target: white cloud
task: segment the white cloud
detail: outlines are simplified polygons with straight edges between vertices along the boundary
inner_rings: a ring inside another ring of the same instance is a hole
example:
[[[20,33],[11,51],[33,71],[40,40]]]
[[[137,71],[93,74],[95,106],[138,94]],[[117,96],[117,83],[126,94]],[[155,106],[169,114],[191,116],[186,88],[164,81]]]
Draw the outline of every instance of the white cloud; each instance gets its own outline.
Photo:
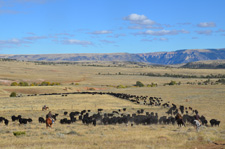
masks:
[[[157,36],[172,35],[176,35],[180,33],[185,33],[185,34],[189,33],[189,31],[183,30],[161,30],[159,31],[147,30],[148,31],[136,33],[135,35],[150,35]]]
[[[185,22],[181,23],[176,23],[179,25],[191,25],[191,23],[189,22]]]
[[[43,39],[47,39],[47,37],[45,36],[30,36],[28,37],[24,37],[24,39],[29,40],[34,40]]]
[[[68,36],[73,37],[74,35],[73,34],[69,34],[69,33],[64,32],[62,33],[56,33],[55,36]]]
[[[165,38],[161,37],[163,38],[159,38],[147,39],[142,39],[141,41],[149,42],[158,41],[168,41],[168,38]]]
[[[117,38],[126,36],[127,35],[122,33],[120,34],[110,35],[106,37],[113,38]]]
[[[11,10],[0,10],[0,14],[17,14],[22,13],[22,12]]]
[[[216,24],[213,22],[202,22],[197,25],[199,27],[216,27]]]
[[[114,41],[104,40],[99,40],[103,43],[116,43]]]
[[[183,30],[178,30],[178,32],[186,34],[191,33],[189,31],[182,29]]]
[[[146,26],[140,25],[136,25],[134,26],[129,26],[128,29],[163,29],[163,27],[159,26],[145,25]]]
[[[196,31],[196,33],[206,35],[211,35],[212,34],[212,30],[203,30],[201,31]]]
[[[75,39],[65,39],[67,40],[63,40],[62,43],[65,44],[76,45],[80,45],[84,46],[93,45],[93,43],[89,41],[83,41]]]
[[[192,39],[198,39],[198,37],[192,37]]]
[[[168,38],[159,38],[160,41],[168,41]]]
[[[225,32],[225,30],[223,29],[219,29],[215,32],[220,33]]]
[[[134,14],[130,14],[130,15],[124,18],[124,20],[130,21],[130,22],[134,24],[147,25],[151,25],[155,24],[155,22],[147,18],[146,16],[142,15]]]
[[[130,26],[127,28],[132,29],[143,29],[145,27],[141,26]]]
[[[22,46],[26,46],[26,44],[31,44],[32,42],[19,39],[15,38],[11,38],[13,39],[5,40],[0,40],[0,49],[2,50],[3,49],[14,48]]]
[[[34,35],[36,34],[32,32],[27,32],[27,34]]]
[[[26,12],[25,12],[13,10],[11,9],[15,9],[15,7],[17,4],[22,5],[30,3],[41,4],[45,4],[45,3],[53,1],[54,0],[0,0],[0,8],[3,7],[7,7],[7,9],[2,9],[0,10],[0,14],[15,14],[24,13],[28,13]]]
[[[15,0],[12,2],[25,3],[41,3],[42,4],[53,0]]]
[[[16,45],[27,44],[28,42],[28,44],[33,42],[25,41],[20,39],[14,38],[13,38],[9,40],[0,40],[0,44],[5,45]]]
[[[100,31],[90,32],[90,34],[96,34],[94,35],[105,34],[111,34],[113,32],[109,30],[102,30]]]
[[[150,39],[143,39],[140,41],[148,42],[152,42],[154,40]]]

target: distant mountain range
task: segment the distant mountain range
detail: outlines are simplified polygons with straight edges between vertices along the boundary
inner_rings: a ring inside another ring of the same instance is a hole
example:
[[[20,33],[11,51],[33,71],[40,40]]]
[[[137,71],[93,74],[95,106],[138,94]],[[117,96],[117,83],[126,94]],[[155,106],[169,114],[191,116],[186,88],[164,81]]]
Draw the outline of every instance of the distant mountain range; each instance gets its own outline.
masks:
[[[0,58],[4,58],[20,60],[29,61],[58,61],[56,62],[63,61],[126,61],[139,62],[143,62],[153,64],[167,65],[180,64],[198,61],[215,60],[221,60],[225,59],[225,48],[221,49],[194,49],[180,50],[169,52],[164,52],[144,53],[134,54],[126,53],[122,53],[100,54],[45,54],[23,55],[0,55]]]

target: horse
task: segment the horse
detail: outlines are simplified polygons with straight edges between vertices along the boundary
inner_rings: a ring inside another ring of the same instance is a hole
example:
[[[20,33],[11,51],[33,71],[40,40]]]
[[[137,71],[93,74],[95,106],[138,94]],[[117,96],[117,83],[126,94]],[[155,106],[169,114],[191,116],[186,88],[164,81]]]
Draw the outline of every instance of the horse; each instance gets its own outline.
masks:
[[[46,128],[48,128],[48,127],[52,128],[52,126],[54,119],[53,120],[50,118],[46,118]]]
[[[42,106],[42,111],[47,110],[49,110],[49,107],[44,106],[43,108]]]
[[[185,126],[185,124],[183,120],[181,115],[178,113],[175,118],[175,119],[177,122],[178,126],[180,126],[181,128],[182,125]]]

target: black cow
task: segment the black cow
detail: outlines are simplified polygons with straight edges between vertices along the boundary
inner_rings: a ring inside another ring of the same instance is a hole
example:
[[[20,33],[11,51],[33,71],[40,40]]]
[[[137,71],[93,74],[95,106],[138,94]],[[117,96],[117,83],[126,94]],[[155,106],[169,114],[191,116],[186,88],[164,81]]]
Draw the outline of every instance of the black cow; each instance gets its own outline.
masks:
[[[199,119],[201,120],[202,124],[203,125],[207,125],[208,122],[204,116],[202,115]]]
[[[103,109],[98,109],[98,113],[99,112],[103,111]]]
[[[20,124],[27,124],[28,122],[31,123],[32,121],[32,119],[31,118],[25,119],[27,118],[20,118],[19,121]]]
[[[183,114],[184,112],[184,106],[181,105],[180,108],[181,113]]]
[[[21,115],[18,115],[17,118],[14,114],[11,118],[13,122],[14,121],[19,120],[21,117]]]
[[[5,118],[4,122],[6,126],[8,125],[9,121],[6,119]]]
[[[61,124],[71,124],[71,120],[69,120],[66,118],[62,119],[60,121]]]
[[[55,118],[60,114],[55,113],[57,114],[52,115],[52,117],[54,120],[58,120]],[[46,116],[46,118],[47,118],[47,117]]]
[[[215,126],[219,126],[220,123],[221,122],[215,119],[211,119],[210,122],[210,123],[213,128],[214,124]]]
[[[45,121],[43,117],[39,117],[38,121],[40,122],[38,123],[45,123]]]
[[[4,117],[0,117],[0,123],[4,121],[4,124],[7,125],[8,125],[9,121],[5,118]]]
[[[6,119],[4,117],[0,117],[0,123]]]

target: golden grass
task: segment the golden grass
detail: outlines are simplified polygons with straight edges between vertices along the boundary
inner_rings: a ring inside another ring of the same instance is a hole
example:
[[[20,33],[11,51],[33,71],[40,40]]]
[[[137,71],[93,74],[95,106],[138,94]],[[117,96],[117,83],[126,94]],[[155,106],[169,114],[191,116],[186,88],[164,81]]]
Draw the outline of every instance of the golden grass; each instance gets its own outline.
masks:
[[[181,74],[203,75],[214,74],[225,74],[225,70],[202,70],[180,69],[173,68],[169,69],[160,67],[148,68],[97,67],[80,66],[72,65],[53,65],[49,66],[41,65],[36,65],[26,62],[0,62],[0,82],[5,85],[0,86],[0,116],[3,116],[10,120],[9,126],[0,123],[0,148],[96,148],[154,148],[152,149],[165,148],[224,148],[224,146],[214,144],[211,142],[219,142],[224,143],[225,137],[225,120],[224,116],[225,110],[224,106],[225,104],[225,85],[208,85],[203,86],[195,85],[163,86],[162,83],[167,83],[173,80],[184,83],[188,81],[203,80],[199,79],[166,78],[160,77],[134,76],[112,75],[114,76],[95,75],[98,73],[116,73],[120,72],[125,73],[138,73],[143,72]],[[59,120],[66,117],[63,112],[79,111],[84,109],[91,110],[91,113],[96,113],[98,108],[104,108],[105,112],[109,112],[126,107],[127,109],[126,113],[133,113],[142,108],[149,112],[157,112],[160,116],[165,115],[166,109],[158,107],[152,107],[141,105],[137,105],[125,100],[118,99],[108,95],[68,95],[67,97],[57,96],[38,96],[14,98],[9,98],[9,95],[13,90],[24,95],[29,94],[36,94],[43,93],[87,91],[88,87],[94,87],[97,91],[110,92],[116,92],[139,95],[146,95],[150,96],[161,97],[165,102],[169,101],[178,105],[190,106],[199,110],[199,114],[205,116],[209,121],[212,117],[221,120],[221,127],[202,127],[199,133],[196,132],[193,126],[181,127],[169,125],[142,125],[126,126],[125,124],[119,125],[98,125],[95,127],[91,125],[87,126],[79,122],[74,123],[70,125],[60,125]],[[51,129],[46,129],[45,124],[38,124],[38,117],[47,115],[47,111],[40,111],[43,105],[49,106],[51,111],[59,114],[58,119]],[[18,87],[6,86],[9,82],[22,80],[30,82],[40,81],[61,82],[62,86],[50,86]],[[135,81],[140,81],[147,85],[153,82],[158,83],[159,87],[150,88],[146,87],[140,88],[132,87],[124,89],[118,89],[111,87],[105,85],[119,85],[119,84],[131,86],[137,82]],[[26,118],[30,117],[33,118],[33,123],[25,125],[19,125],[18,122],[11,122],[10,116],[19,114]],[[13,131],[25,131],[27,135],[16,137],[13,135]],[[80,85],[69,85],[73,82],[79,82]],[[65,88],[71,88],[66,91]]]

